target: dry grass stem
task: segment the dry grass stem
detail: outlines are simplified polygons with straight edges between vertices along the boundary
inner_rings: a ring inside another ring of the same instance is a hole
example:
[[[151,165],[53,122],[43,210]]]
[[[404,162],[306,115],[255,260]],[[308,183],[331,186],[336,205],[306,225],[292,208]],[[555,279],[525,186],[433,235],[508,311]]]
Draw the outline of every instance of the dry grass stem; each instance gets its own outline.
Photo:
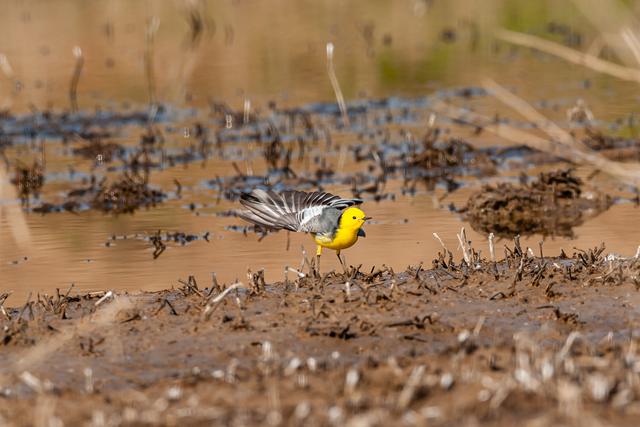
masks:
[[[152,17],[147,23],[145,31],[145,47],[144,56],[145,72],[147,83],[149,106],[149,123],[153,122],[158,109],[157,100],[155,76],[153,63],[154,61],[154,40],[160,24],[160,20],[156,17]]]
[[[492,262],[495,262],[495,251],[494,240],[495,236],[494,233],[490,233],[488,237],[489,245],[490,257]]]
[[[230,292],[236,289],[241,288],[247,288],[244,284],[240,282],[235,282],[219,294],[211,299],[206,305],[202,313],[204,318],[208,320],[218,306]]]
[[[327,71],[332,87],[334,91],[340,112],[342,116],[344,125],[349,127],[349,120],[348,116],[345,102],[335,71],[334,67],[333,58],[334,47],[333,43],[327,43],[326,47],[327,63]]]
[[[4,74],[7,79],[12,80],[13,80],[14,76],[13,68],[12,67],[6,55],[1,53],[0,54],[0,71]]]
[[[552,55],[559,57],[575,64],[584,66],[598,72],[610,75],[626,81],[634,81],[640,83],[640,70],[616,64],[612,62],[604,60],[590,54],[581,52],[563,45],[534,36],[504,29],[500,29],[495,32],[497,38],[508,42],[514,44],[539,50]]]
[[[251,102],[249,99],[245,99],[243,105],[243,124],[245,124],[249,123],[250,117],[251,106]]]
[[[420,365],[412,369],[411,373],[398,398],[397,406],[399,410],[405,410],[410,404],[413,399],[417,389],[420,385],[425,371],[425,365]]]
[[[434,232],[435,233],[432,233],[434,237],[440,244],[445,251],[446,253],[447,249],[443,241],[438,234]]]
[[[624,2],[616,0],[573,0],[573,2],[580,11],[600,33],[599,39],[605,41],[607,46],[611,48],[622,62],[629,66],[636,66],[640,64],[640,46],[638,32],[633,30],[640,28],[640,22],[637,18],[634,13]]]
[[[82,50],[79,46],[75,46],[72,51],[74,56],[76,60],[72,77],[70,84],[69,92],[69,96],[71,111],[75,113],[78,112],[77,92],[77,88],[81,76],[82,70],[84,63],[84,58]]]
[[[496,98],[516,111],[543,131],[554,141],[558,142],[569,148],[571,153],[579,160],[583,163],[588,163],[600,170],[622,179],[631,184],[637,185],[640,180],[640,166],[637,164],[628,164],[612,161],[602,156],[575,139],[566,131],[562,129],[554,123],[546,118],[525,101],[490,79],[485,79],[484,85]]]
[[[467,243],[468,242],[465,229],[463,226],[459,235],[458,233],[457,236],[461,249],[463,252],[463,256],[464,260],[467,265],[471,266],[471,261],[472,257],[471,254],[471,250]]]
[[[493,92],[494,96],[520,113],[528,119],[541,126],[543,131],[549,134],[558,135],[561,139],[556,141],[544,138],[502,123],[497,123],[488,117],[441,102],[435,104],[433,108],[442,114],[460,121],[469,123],[495,134],[509,141],[519,144],[523,144],[575,163],[581,163],[588,164],[597,169],[614,177],[623,182],[637,186],[640,181],[640,167],[635,164],[622,163],[610,160],[589,149],[583,148],[582,144],[575,141],[564,131],[559,129],[556,125],[548,125],[547,121],[538,113],[532,114],[532,107],[520,108],[528,104],[505,89],[500,87],[498,91]],[[492,85],[488,83],[489,88],[493,89],[498,84]],[[506,92],[509,96],[503,96]],[[519,102],[513,102],[515,98]]]
[[[99,306],[109,299],[115,297],[113,291],[110,290],[104,294],[99,300],[95,302],[95,307],[97,307]]]

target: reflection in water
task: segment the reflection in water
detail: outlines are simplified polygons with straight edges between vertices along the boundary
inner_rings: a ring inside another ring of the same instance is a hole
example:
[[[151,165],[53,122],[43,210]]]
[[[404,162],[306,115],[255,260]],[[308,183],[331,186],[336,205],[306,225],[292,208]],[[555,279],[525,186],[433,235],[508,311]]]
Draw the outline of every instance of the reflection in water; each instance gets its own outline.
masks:
[[[268,174],[262,144],[234,126],[225,134],[227,107],[239,113],[246,104],[251,109],[236,117],[235,124],[253,116],[272,117],[271,100],[279,109],[333,101],[333,93],[326,71],[326,42],[335,43],[335,70],[346,100],[395,96],[422,98],[441,88],[474,85],[489,75],[536,104],[549,117],[563,123],[567,107],[584,97],[603,127],[626,115],[637,105],[637,86],[565,64],[558,60],[495,42],[487,36],[496,25],[542,33],[552,21],[569,21],[577,33],[589,28],[568,5],[555,2],[504,1],[314,2],[248,2],[138,3],[116,0],[102,3],[71,1],[60,3],[23,2],[7,4],[0,20],[0,52],[6,55],[12,71],[0,77],[0,106],[13,112],[70,110],[69,85],[76,62],[72,48],[81,46],[85,61],[78,83],[77,100],[80,111],[125,112],[145,111],[152,83],[158,100],[168,107],[155,117],[169,153],[180,154],[195,143],[195,122],[210,132],[209,139],[227,138],[207,161],[182,162],[176,155],[173,166],[151,171],[150,184],[168,193],[167,201],[155,208],[118,216],[91,211],[25,216],[32,238],[31,246],[19,245],[28,231],[19,224],[18,201],[7,191],[9,176],[0,176],[0,291],[13,290],[15,301],[24,300],[30,292],[52,293],[73,283],[81,290],[118,289],[135,290],[165,288],[192,274],[205,286],[215,271],[220,281],[244,280],[247,269],[265,268],[267,280],[282,278],[285,265],[300,266],[303,245],[310,252],[314,245],[308,236],[291,234],[288,248],[286,233],[271,234],[263,240],[224,228],[241,222],[236,218],[216,215],[238,206],[220,196],[215,184],[238,176],[238,170],[251,177]],[[476,248],[487,248],[485,236],[474,233],[446,205],[463,206],[479,179],[462,176],[465,186],[447,197],[442,186],[410,196],[402,193],[400,178],[384,183],[384,191],[395,196],[376,202],[366,195],[366,212],[376,219],[367,229],[367,238],[346,253],[347,262],[367,269],[385,264],[398,269],[421,262],[429,263],[441,246],[431,235],[436,231],[452,251],[458,246],[455,234],[464,225]],[[414,107],[394,112],[396,119],[385,123],[385,110],[353,124],[356,131],[339,130],[331,113],[317,120],[318,139],[301,159],[294,155],[289,166],[298,173],[334,168],[337,178],[356,172],[368,177],[374,172],[352,161],[354,145],[421,140],[430,112]],[[71,152],[84,144],[78,136],[49,135],[38,139],[25,138],[4,150],[6,157],[29,163],[41,157],[40,142],[46,154],[46,179],[42,198],[58,199],[94,174],[111,177],[122,171],[121,160],[82,159]],[[576,240],[548,239],[544,245],[546,255],[606,243],[609,250],[631,256],[640,242],[640,233],[634,225],[638,210],[631,204],[619,204],[574,230]],[[143,120],[125,122],[116,134],[104,134],[105,126],[93,126],[103,143],[117,142],[128,156],[146,131]],[[152,242],[135,236],[151,236],[159,230],[202,235],[209,231],[209,240],[196,240],[184,245],[169,241],[167,250],[154,260]],[[448,133],[485,147],[504,143],[489,135],[439,120]],[[485,96],[457,100],[489,115],[511,116]],[[335,178],[325,184],[325,190],[351,197],[352,182]],[[160,22],[151,49],[144,36],[153,16]],[[538,249],[539,236],[523,239],[522,244]],[[598,182],[615,193],[619,188],[601,176]],[[145,68],[145,51],[153,66],[152,77]],[[337,268],[337,260],[328,257],[324,268]],[[297,140],[282,139],[285,147],[295,147]],[[577,171],[584,178],[592,172],[586,168]],[[332,149],[326,147],[329,131]]]

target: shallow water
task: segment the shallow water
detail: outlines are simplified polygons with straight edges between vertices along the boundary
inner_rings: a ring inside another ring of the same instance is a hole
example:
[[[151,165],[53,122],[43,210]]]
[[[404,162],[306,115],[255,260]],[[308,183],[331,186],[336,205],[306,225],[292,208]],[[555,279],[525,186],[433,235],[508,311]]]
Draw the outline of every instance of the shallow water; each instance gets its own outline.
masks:
[[[86,58],[78,91],[80,110],[145,111],[148,94],[144,68],[144,25],[149,16],[159,16],[160,24],[154,46],[155,75],[158,99],[169,106],[166,116],[159,117],[167,145],[174,153],[197,141],[188,130],[198,121],[213,132],[222,126],[211,117],[207,104],[210,97],[241,110],[245,98],[264,116],[272,99],[281,107],[308,107],[313,102],[332,102],[334,96],[325,71],[325,42],[334,41],[336,70],[347,100],[400,96],[409,105],[442,89],[475,86],[488,75],[541,108],[547,116],[564,124],[566,111],[579,96],[587,101],[603,129],[633,133],[634,129],[614,124],[634,112],[639,94],[637,87],[536,53],[492,42],[484,31],[500,24],[543,33],[547,22],[560,19],[582,30],[589,28],[573,10],[550,1],[531,19],[526,2],[484,2],[481,11],[473,1],[381,3],[343,2],[279,2],[277,8],[262,2],[208,3],[202,6],[210,27],[199,39],[191,42],[185,6],[175,3],[132,6],[120,1],[89,5],[71,0],[60,5],[36,2],[12,3],[0,19],[0,51],[6,54],[13,68],[14,80],[0,77],[0,102],[13,112],[68,108],[68,84],[73,68],[72,46],[81,45]],[[309,254],[315,250],[309,237],[292,233],[288,251],[286,233],[271,234],[258,243],[258,237],[224,229],[240,222],[237,218],[218,217],[215,213],[238,207],[234,201],[216,202],[218,191],[205,184],[216,177],[236,176],[230,161],[237,161],[241,170],[263,173],[265,166],[258,143],[242,139],[224,144],[225,155],[151,172],[151,183],[171,193],[166,203],[131,214],[116,216],[90,211],[24,215],[32,242],[20,244],[10,230],[8,214],[0,216],[0,291],[12,291],[16,302],[31,293],[54,293],[56,288],[67,289],[72,283],[80,290],[146,290],[166,288],[193,274],[200,284],[209,285],[213,271],[221,282],[245,279],[247,270],[264,268],[268,279],[282,278],[285,265],[300,267],[303,244]],[[400,180],[390,180],[385,191],[395,194],[395,200],[365,201],[364,210],[376,219],[366,227],[367,237],[345,253],[348,262],[367,270],[385,264],[397,269],[421,262],[428,264],[441,247],[431,234],[437,232],[451,251],[457,248],[456,234],[464,225],[475,247],[488,252],[486,236],[476,233],[447,207],[450,202],[462,207],[469,193],[481,183],[477,178],[462,178],[465,187],[445,197],[441,186],[432,194],[421,188],[415,196],[401,195]],[[65,146],[59,138],[48,136],[33,141],[16,138],[6,157],[29,163],[40,156],[44,144],[47,163],[43,200],[57,199],[91,173],[112,176],[105,166],[70,155],[77,141]],[[622,202],[575,229],[576,239],[546,238],[545,255],[606,243],[608,251],[632,256],[640,243],[637,206]],[[336,118],[328,114],[317,119],[331,131],[334,149],[327,150],[324,142],[310,144],[311,157],[325,156],[338,174],[367,168],[352,161],[352,152],[335,148],[360,144],[358,122],[351,132],[335,129]],[[407,129],[420,140],[429,114],[427,107],[414,107],[415,115],[403,119],[401,108],[394,110],[394,123],[375,125],[375,119],[384,116],[386,108],[368,115],[370,129],[391,129],[394,141],[401,140],[398,129]],[[159,230],[211,236],[182,246],[172,242],[159,258],[153,259],[151,242],[142,238]],[[482,147],[506,144],[493,136],[441,121],[450,132]],[[518,117],[485,96],[468,99],[456,97],[453,103],[471,105],[484,114]],[[123,125],[119,134],[106,139],[131,147],[137,146],[141,127]],[[594,182],[606,191],[618,192],[618,185],[601,175]],[[324,188],[349,197],[351,185],[333,182]],[[465,20],[475,17],[482,35],[477,42]],[[20,202],[6,196],[0,202],[4,214]],[[322,268],[338,268],[336,257],[327,252]],[[292,168],[299,173],[314,164],[293,159]],[[540,235],[522,240],[537,253]],[[456,41],[443,41],[442,30],[453,29]],[[175,195],[174,178],[183,186],[181,199]],[[585,178],[592,172],[583,166],[577,173]],[[502,172],[516,177],[519,169]],[[194,213],[187,207],[191,202],[198,206]],[[364,143],[373,143],[376,138],[365,138]]]

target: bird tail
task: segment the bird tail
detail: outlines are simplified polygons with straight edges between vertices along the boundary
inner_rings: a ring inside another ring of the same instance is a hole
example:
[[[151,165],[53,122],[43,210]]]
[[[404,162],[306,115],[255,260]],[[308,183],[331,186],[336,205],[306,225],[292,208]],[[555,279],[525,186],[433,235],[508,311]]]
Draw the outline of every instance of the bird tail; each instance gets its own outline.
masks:
[[[263,228],[272,230],[277,229],[288,229],[292,231],[296,231],[295,227],[287,221],[288,217],[295,212],[276,194],[262,190],[255,190],[251,193],[245,193],[241,195],[240,202],[247,210],[239,212],[239,217]]]

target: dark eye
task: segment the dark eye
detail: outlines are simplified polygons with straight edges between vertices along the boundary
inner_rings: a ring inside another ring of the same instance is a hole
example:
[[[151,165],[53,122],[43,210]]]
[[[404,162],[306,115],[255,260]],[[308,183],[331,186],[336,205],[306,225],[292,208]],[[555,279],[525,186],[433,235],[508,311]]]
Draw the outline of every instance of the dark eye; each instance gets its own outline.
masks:
[[[356,216],[353,216],[354,221],[356,218]]]

